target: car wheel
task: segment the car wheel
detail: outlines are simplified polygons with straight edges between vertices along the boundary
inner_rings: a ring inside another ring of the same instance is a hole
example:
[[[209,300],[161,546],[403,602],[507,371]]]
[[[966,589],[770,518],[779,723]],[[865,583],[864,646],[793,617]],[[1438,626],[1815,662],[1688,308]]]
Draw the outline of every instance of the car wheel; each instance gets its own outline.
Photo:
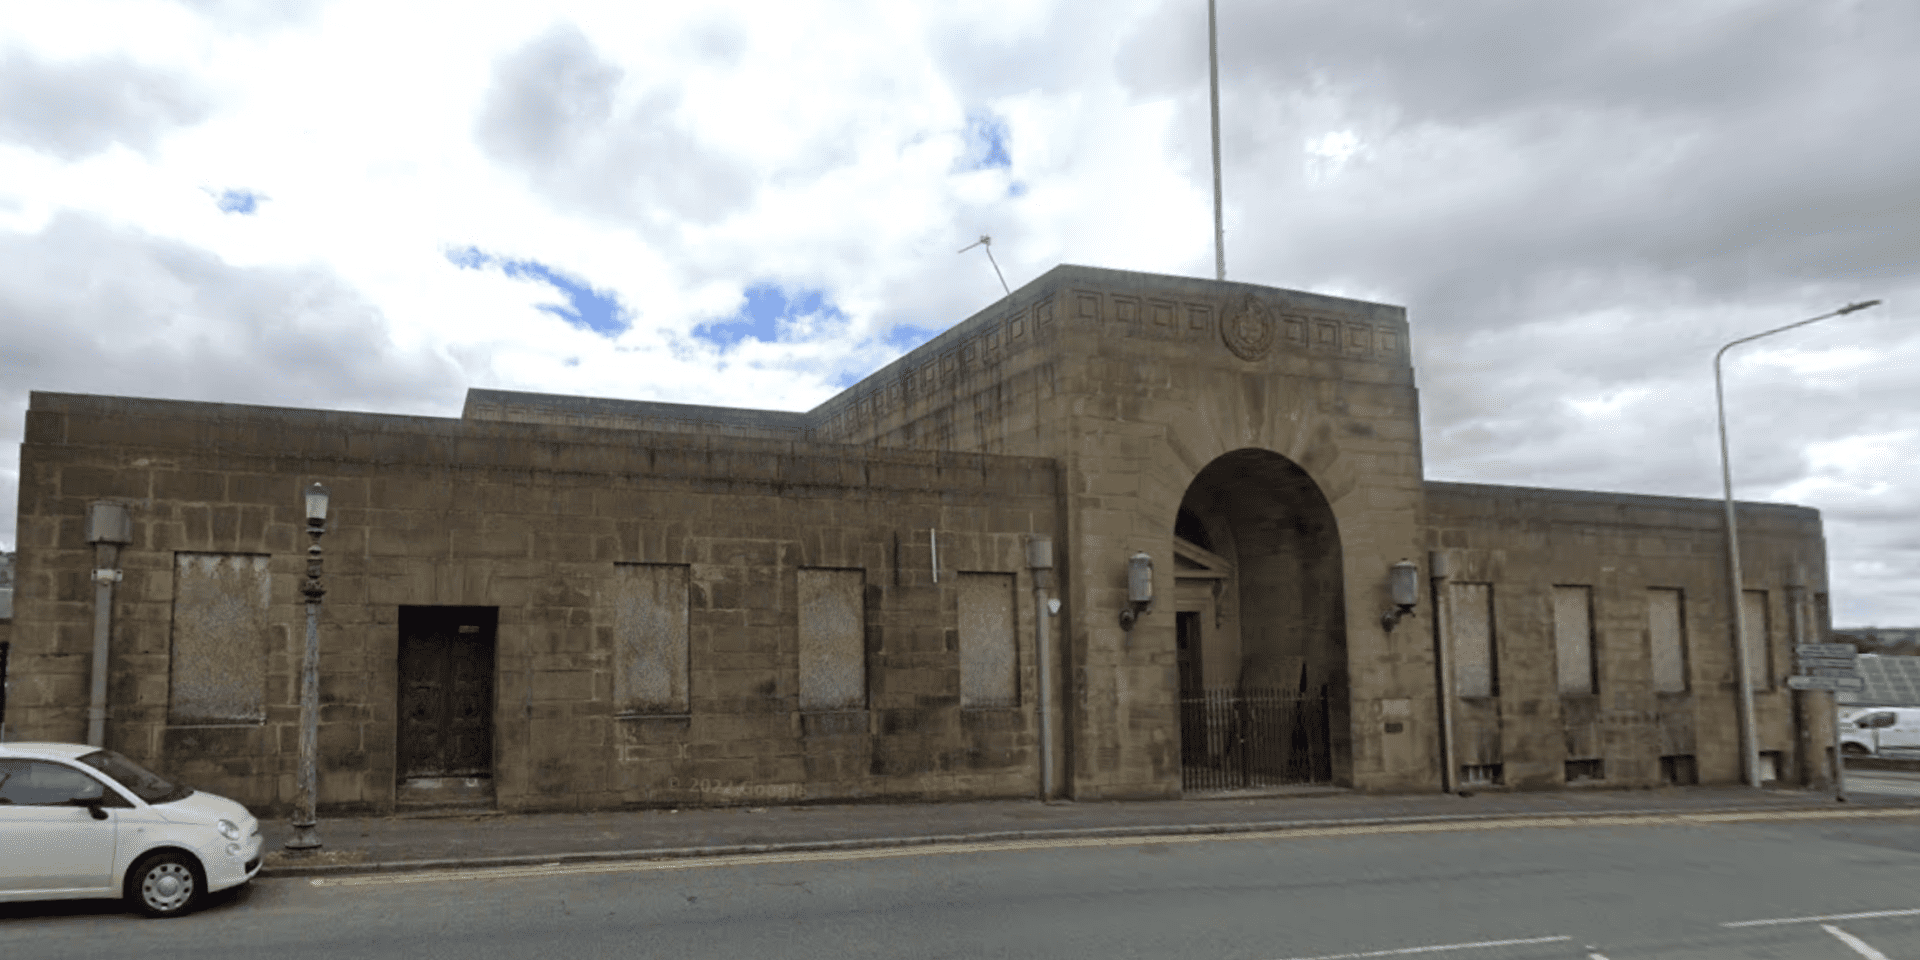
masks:
[[[1869,751],[1865,746],[1855,743],[1846,743],[1842,745],[1842,752],[1847,755],[1858,756],[1869,754]]]
[[[198,865],[192,857],[178,851],[162,851],[144,859],[129,873],[126,883],[126,897],[139,912],[149,917],[170,917],[189,913],[204,896],[204,885]]]

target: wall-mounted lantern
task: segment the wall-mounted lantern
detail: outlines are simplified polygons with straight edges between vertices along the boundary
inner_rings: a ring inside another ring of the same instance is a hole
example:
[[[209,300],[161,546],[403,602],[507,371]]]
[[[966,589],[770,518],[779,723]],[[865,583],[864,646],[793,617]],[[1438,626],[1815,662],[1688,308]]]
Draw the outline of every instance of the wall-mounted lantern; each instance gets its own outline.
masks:
[[[1144,552],[1137,552],[1128,559],[1128,606],[1120,612],[1120,623],[1123,629],[1130,630],[1137,619],[1150,609],[1153,599],[1153,569],[1152,558]]]
[[[1418,600],[1418,567],[1409,560],[1404,559],[1393,564],[1389,569],[1389,589],[1394,608],[1382,616],[1382,625],[1390,633],[1402,618],[1412,615]]]

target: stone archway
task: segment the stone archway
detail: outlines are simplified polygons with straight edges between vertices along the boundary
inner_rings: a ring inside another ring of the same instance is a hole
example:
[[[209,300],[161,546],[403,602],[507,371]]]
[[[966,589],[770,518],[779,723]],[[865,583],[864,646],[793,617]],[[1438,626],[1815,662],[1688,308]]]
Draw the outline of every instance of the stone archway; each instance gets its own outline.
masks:
[[[1240,449],[1219,456],[1199,472],[1186,489],[1174,526],[1176,638],[1180,679],[1183,787],[1189,791],[1349,781],[1348,759],[1348,676],[1341,548],[1335,516],[1326,497],[1304,469],[1272,450]]]

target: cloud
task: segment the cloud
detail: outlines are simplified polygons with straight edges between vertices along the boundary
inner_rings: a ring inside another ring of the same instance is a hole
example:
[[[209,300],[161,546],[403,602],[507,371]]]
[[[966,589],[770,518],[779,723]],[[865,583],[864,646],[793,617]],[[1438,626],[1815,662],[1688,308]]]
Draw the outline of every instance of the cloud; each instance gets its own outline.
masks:
[[[603,58],[580,28],[563,22],[500,61],[476,125],[475,138],[489,157],[524,174],[536,190],[581,213],[622,217],[661,226],[677,221],[708,223],[751,204],[755,183],[738,162],[700,143],[680,120],[681,92],[668,82],[642,92],[635,101],[617,110],[625,70]]]
[[[431,350],[396,349],[383,314],[325,268],[238,267],[181,242],[124,229],[94,217],[63,213],[36,234],[0,233],[0,317],[14,318],[0,347],[0,405],[17,412],[0,423],[0,503],[17,499],[18,449],[29,390],[38,390],[320,408],[457,415],[467,380],[457,365]],[[0,511],[0,543],[14,543],[14,510]]]
[[[309,24],[328,4],[329,0],[175,0],[184,7],[222,26],[246,33],[259,33]]]
[[[984,233],[1015,288],[1062,262],[1198,276],[1214,273],[1205,6],[1169,0],[979,0],[975,4],[721,1],[681,8],[567,0],[476,14],[455,4],[333,0],[277,22],[273,3],[68,0],[8,23],[35,70],[126,63],[184,89],[221,91],[218,115],[133,125],[150,136],[67,138],[67,154],[0,145],[0,232],[82,266],[110,254],[127,262],[96,295],[64,290],[59,322],[117,337],[71,351],[113,356],[140,336],[120,319],[165,307],[182,363],[247,341],[182,289],[325,290],[326,311],[381,332],[361,365],[419,373],[450,399],[467,385],[802,410],[1003,295],[975,240]],[[1920,348],[1904,305],[1920,293],[1920,126],[1901,122],[1920,95],[1920,9],[1910,4],[1599,0],[1540,5],[1299,2],[1220,5],[1227,277],[1406,305],[1421,393],[1425,469],[1432,478],[1717,497],[1711,354],[1726,341],[1873,296],[1888,305],[1736,349],[1726,366],[1730,440],[1740,496],[1803,502],[1824,511],[1839,621],[1920,622],[1920,558],[1894,522],[1920,489],[1897,465],[1920,425],[1909,382]],[[0,265],[0,290],[39,290],[48,252]],[[242,184],[255,213],[223,214],[205,184]],[[370,376],[354,359],[321,356],[343,383]],[[69,359],[34,380],[95,382]],[[204,276],[151,266],[168,259],[222,265]],[[76,222],[99,232],[100,254],[74,247]],[[275,389],[211,377],[209,394]],[[446,253],[474,249],[485,269],[461,269]],[[87,130],[104,111],[58,117]]]
[[[151,153],[168,131],[202,122],[213,113],[213,97],[185,75],[138,64],[123,56],[102,56],[67,62],[47,61],[20,47],[0,50],[0,113],[0,143],[12,143],[67,161],[81,160],[119,145],[140,153]]]

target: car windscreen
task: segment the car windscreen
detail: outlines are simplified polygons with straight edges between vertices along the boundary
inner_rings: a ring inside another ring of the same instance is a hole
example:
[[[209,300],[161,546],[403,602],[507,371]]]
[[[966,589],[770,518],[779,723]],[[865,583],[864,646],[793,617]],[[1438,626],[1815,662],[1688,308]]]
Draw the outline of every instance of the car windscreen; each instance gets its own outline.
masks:
[[[182,799],[193,793],[192,789],[169,781],[114,751],[102,749],[79,757],[78,761],[104,773],[121,786],[149,804],[160,804]]]

